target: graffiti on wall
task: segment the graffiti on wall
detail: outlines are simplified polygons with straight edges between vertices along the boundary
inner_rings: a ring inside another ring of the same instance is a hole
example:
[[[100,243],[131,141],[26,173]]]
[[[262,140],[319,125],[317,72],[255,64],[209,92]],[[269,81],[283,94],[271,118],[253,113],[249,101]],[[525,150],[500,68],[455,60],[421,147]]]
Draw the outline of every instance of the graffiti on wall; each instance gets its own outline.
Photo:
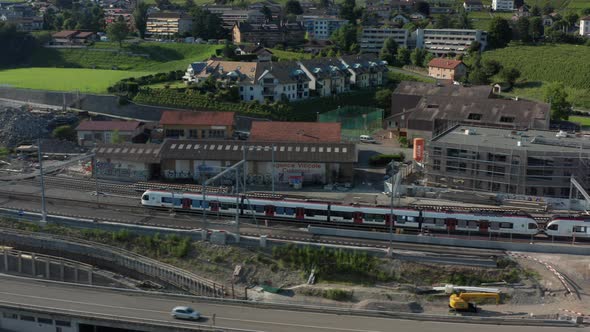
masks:
[[[137,180],[142,180],[146,181],[149,177],[149,172],[146,170],[137,170],[131,167],[126,167],[121,164],[108,162],[97,162],[97,173],[99,177],[106,177],[127,178]]]

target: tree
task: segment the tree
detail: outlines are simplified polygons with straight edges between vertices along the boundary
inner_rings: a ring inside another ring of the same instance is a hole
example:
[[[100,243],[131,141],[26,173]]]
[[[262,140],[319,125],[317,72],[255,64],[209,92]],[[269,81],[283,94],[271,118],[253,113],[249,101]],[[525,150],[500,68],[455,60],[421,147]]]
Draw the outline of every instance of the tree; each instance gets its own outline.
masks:
[[[500,73],[500,75],[504,81],[508,83],[511,87],[515,84],[516,80],[520,77],[521,74],[519,70],[515,68],[503,68]]]
[[[544,36],[544,28],[543,21],[541,17],[533,17],[529,20],[530,22],[530,35],[533,41],[535,41],[539,39],[543,36]]]
[[[532,39],[530,35],[530,23],[528,18],[526,17],[520,17],[517,22],[516,24],[518,35],[519,41],[520,39],[523,43],[527,43],[531,41]]]
[[[551,4],[547,2],[543,8],[542,11],[544,15],[549,15],[554,12],[554,8]]]
[[[382,88],[384,89],[379,89],[375,94],[375,101],[377,105],[378,106],[385,109],[389,108],[391,104],[391,98],[392,92],[391,90],[387,88]]]
[[[111,136],[111,141],[110,143],[118,144],[124,142],[123,136],[122,138],[118,129],[116,130],[114,130]]]
[[[338,47],[342,50],[346,52],[353,52],[356,44],[358,47],[357,40],[357,30],[355,26],[350,23],[342,26],[334,32],[331,38],[332,42]]]
[[[398,49],[398,45],[394,38],[390,37],[386,39],[382,48],[380,51],[380,59],[387,61],[392,66],[395,62],[395,57],[397,53]]]
[[[512,33],[511,29],[507,20],[503,18],[499,17],[494,17],[490,23],[490,26],[488,32],[488,38],[489,44],[491,48],[502,48],[506,46],[510,42]]]
[[[572,104],[568,101],[567,102],[568,95],[562,82],[553,82],[548,85],[545,89],[544,94],[544,100],[550,104],[551,108],[551,116],[552,120],[567,120],[571,111]]]
[[[261,10],[261,12],[264,16],[267,23],[268,22],[272,21],[272,12],[268,6],[264,5]]]
[[[452,24],[451,19],[452,18],[448,15],[439,15],[441,16],[437,17],[434,23],[434,28],[437,29],[445,29],[450,28]]]
[[[194,1],[195,0],[185,0],[185,4],[184,5],[185,9],[189,11],[193,9],[196,5]]]
[[[411,63],[411,51],[406,47],[402,47],[398,49],[396,57],[396,61],[399,66],[402,66],[407,65]]]
[[[539,6],[535,5],[534,5],[531,10],[530,12],[532,17],[540,17],[541,15],[541,8]]]
[[[225,43],[223,48],[222,51],[224,58],[229,59],[233,58],[236,54],[235,52],[236,46],[232,44],[228,39]]]
[[[127,24],[121,17],[118,21],[110,24],[107,29],[107,35],[110,40],[120,43],[118,44],[121,49],[123,40],[127,37],[129,33],[129,29]]]
[[[287,14],[299,15],[303,14],[303,10],[299,1],[295,0],[288,0],[285,5],[285,14],[289,15]]]
[[[482,85],[489,84],[489,77],[485,71],[483,70],[481,62],[481,56],[480,54],[476,54],[474,61],[471,67],[468,76],[469,83],[470,82],[474,84],[480,84]]]
[[[139,2],[133,12],[133,18],[135,27],[138,32],[140,38],[143,39],[145,38],[146,27],[147,25],[148,13],[149,5],[143,2]]]
[[[160,9],[166,9],[172,6],[172,4],[170,0],[155,0],[156,6]]]
[[[479,53],[481,49],[481,43],[478,41],[473,41],[468,49],[468,54],[472,55],[475,53]]]
[[[356,17],[357,12],[355,12],[356,3],[355,0],[344,0],[344,2],[340,5],[340,9],[339,16],[343,19],[347,19],[350,23],[354,24],[356,23],[357,15]]]
[[[423,63],[426,56],[427,51],[421,48],[415,48],[411,53],[410,57],[412,65],[417,66],[423,66]]]
[[[2,45],[2,51],[0,51],[0,67],[14,66],[15,65],[27,62],[30,58],[33,51],[37,46],[37,42],[35,38],[32,37],[30,33],[18,31],[15,25],[10,24],[0,21],[0,45]]]
[[[422,66],[426,68],[428,68],[428,65],[432,59],[436,58],[435,57],[432,53],[428,52],[426,52],[426,53],[423,60]]]
[[[429,16],[430,14],[430,6],[428,2],[424,1],[419,1],[415,2],[413,7],[415,12],[418,12],[424,15],[425,16]]]
[[[576,22],[577,24],[579,20],[579,15],[573,12],[569,12],[571,13],[566,14],[564,18],[564,19],[569,25],[569,27],[571,27],[575,26]]]
[[[223,27],[223,21],[220,16],[221,15],[211,13],[211,12],[200,7],[195,7],[191,13],[193,20],[192,32],[193,36],[201,38],[206,40],[211,39],[220,39],[226,37],[226,31]]]
[[[76,141],[77,137],[76,131],[70,126],[68,125],[63,125],[55,128],[52,133],[52,136],[57,139],[64,140],[72,141]]]
[[[482,69],[485,74],[489,77],[493,76],[499,73],[502,69],[502,64],[495,60],[484,60],[483,62]]]

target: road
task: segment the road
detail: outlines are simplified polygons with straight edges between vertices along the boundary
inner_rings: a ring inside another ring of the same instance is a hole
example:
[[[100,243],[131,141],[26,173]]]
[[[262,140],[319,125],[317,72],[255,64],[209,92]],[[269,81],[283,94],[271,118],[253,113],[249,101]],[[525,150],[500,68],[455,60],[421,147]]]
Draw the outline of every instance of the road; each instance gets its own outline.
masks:
[[[211,324],[210,315],[216,314],[216,326],[221,327],[238,328],[265,331],[297,332],[302,331],[321,332],[332,331],[355,332],[374,332],[397,331],[418,332],[461,331],[496,332],[507,330],[517,332],[562,331],[565,328],[552,328],[482,325],[430,322],[354,316],[258,308],[244,306],[208,303],[192,298],[182,301],[165,297],[157,297],[128,292],[82,287],[71,287],[67,285],[30,280],[0,275],[0,297],[3,302],[48,308],[72,310],[83,313],[106,315],[112,315],[170,323],[174,322],[169,313],[171,308],[177,305],[189,305],[201,312],[204,317],[200,324]]]

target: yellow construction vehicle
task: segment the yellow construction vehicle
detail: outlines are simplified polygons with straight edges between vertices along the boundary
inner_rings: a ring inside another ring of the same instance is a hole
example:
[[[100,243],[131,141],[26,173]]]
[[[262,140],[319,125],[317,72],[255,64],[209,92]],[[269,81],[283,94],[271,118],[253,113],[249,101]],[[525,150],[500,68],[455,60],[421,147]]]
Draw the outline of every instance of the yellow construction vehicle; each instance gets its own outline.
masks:
[[[496,301],[496,305],[500,304],[500,293],[460,293],[459,295],[455,294],[452,294],[449,299],[449,307],[453,310],[458,311],[462,311],[477,312],[477,306],[469,301],[486,298],[494,298]]]

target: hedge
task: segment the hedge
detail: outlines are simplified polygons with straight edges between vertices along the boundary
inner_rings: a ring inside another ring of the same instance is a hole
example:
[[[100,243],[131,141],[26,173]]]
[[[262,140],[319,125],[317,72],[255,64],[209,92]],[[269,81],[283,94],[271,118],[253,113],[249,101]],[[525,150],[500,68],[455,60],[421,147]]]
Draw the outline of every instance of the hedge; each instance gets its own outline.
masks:
[[[384,166],[388,164],[393,160],[393,161],[402,162],[406,159],[404,153],[401,152],[397,154],[378,154],[371,157],[370,157],[369,161],[370,165],[375,166]]]

